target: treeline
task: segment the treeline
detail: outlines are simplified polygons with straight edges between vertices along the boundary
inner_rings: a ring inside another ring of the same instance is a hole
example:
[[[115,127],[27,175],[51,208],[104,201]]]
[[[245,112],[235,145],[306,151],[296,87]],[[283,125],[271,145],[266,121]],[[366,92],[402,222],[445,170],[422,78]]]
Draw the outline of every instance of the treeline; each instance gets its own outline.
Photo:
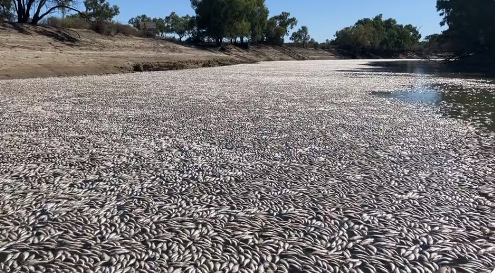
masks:
[[[225,41],[248,43],[284,44],[284,40],[297,25],[299,21],[288,12],[270,16],[264,0],[191,0],[191,5],[194,11],[193,15],[180,16],[174,12],[161,18],[151,18],[146,15],[139,15],[129,20],[130,26],[114,22],[113,18],[119,14],[119,6],[110,5],[107,0],[83,0],[84,10],[77,9],[78,0],[0,0],[0,20],[13,21],[33,24],[46,23],[57,26],[73,28],[90,28],[102,33],[138,35],[143,22],[156,22],[155,35],[173,34],[181,41],[186,40],[193,42],[210,41],[218,43]],[[449,26],[443,33],[426,36],[422,42],[418,27],[408,24],[400,24],[393,18],[384,19],[381,14],[371,18],[360,19],[353,25],[342,29],[336,32],[333,39],[319,43],[311,37],[307,26],[302,26],[293,32],[289,40],[300,46],[326,49],[335,48],[346,50],[354,54],[365,53],[377,54],[406,51],[451,52],[458,57],[470,56],[474,54],[491,56],[495,60],[495,0],[437,0],[437,9],[442,17],[441,25]],[[71,15],[60,18],[51,16],[56,12]],[[108,26],[113,26],[113,31],[101,31]]]
[[[0,0],[0,20],[12,21],[16,21],[19,23],[28,23],[36,25],[46,19],[52,14],[56,12],[60,12],[64,14],[68,12],[77,12],[77,17],[81,17],[93,22],[111,21],[113,17],[120,13],[119,7],[115,5],[111,6],[106,0],[84,0],[84,5],[86,10],[82,11],[73,6],[77,3],[77,0],[4,0]]]
[[[156,33],[159,35],[173,34],[178,36],[181,41],[185,36],[189,40],[194,42],[207,41],[213,41],[220,45],[224,40],[255,43],[283,44],[285,37],[289,35],[289,31],[293,29],[298,23],[297,19],[291,16],[289,12],[282,12],[281,14],[269,17],[269,11],[264,0],[191,0],[191,4],[196,14],[192,15],[179,16],[174,12],[163,18],[151,18],[144,14],[130,19],[128,23],[139,29],[142,25],[141,22],[149,22],[151,21],[156,23]],[[309,38],[308,28],[304,26],[291,37],[294,41],[308,42]]]
[[[446,48],[453,53],[456,58],[462,58],[474,55],[481,55],[491,60],[495,60],[495,1],[491,0],[472,0],[468,1],[462,0],[438,0],[436,6],[442,17],[441,25],[449,28],[440,34],[428,37],[428,41],[432,47],[440,47]]]
[[[298,24],[298,20],[287,11],[277,15],[269,16],[269,11],[264,0],[191,0],[191,5],[194,11],[193,15],[180,16],[174,12],[160,18],[152,18],[144,14],[130,19],[128,23],[141,33],[150,33],[143,29],[143,22],[154,22],[156,27],[151,34],[163,36],[173,34],[179,41],[200,42],[207,41],[219,44],[226,40],[231,42],[248,43],[260,43],[281,45],[289,34]],[[319,43],[311,38],[308,27],[303,25],[292,33],[289,39],[295,44],[305,47],[310,47],[326,49],[337,47],[354,53],[367,52],[378,54],[390,51],[404,51],[413,49],[418,46],[421,36],[416,26],[398,24],[396,20],[391,18],[384,20],[381,14],[373,18],[364,18],[357,21],[354,25],[337,31],[334,39]],[[115,16],[119,14],[118,6],[112,6],[105,0],[84,0],[85,10],[79,10],[74,7],[77,0],[0,0],[0,17],[9,20],[16,20],[20,23],[27,23],[36,24],[47,21],[49,25],[73,28],[91,28],[101,33],[108,33],[104,29],[110,24]],[[114,22],[112,26],[117,26],[110,34],[122,33],[135,35],[136,33]],[[62,19],[47,16],[56,11],[64,13],[69,12],[74,13]],[[43,13],[39,7],[44,7]]]
[[[388,52],[397,52],[418,49],[420,44],[421,35],[417,27],[410,24],[404,25],[398,23],[395,19],[391,18],[384,20],[381,14],[371,18],[364,18],[359,20],[353,25],[342,29],[336,32],[335,38],[327,43],[349,51],[354,54],[365,53],[369,53],[380,54]]]
[[[264,0],[191,0],[191,5],[194,10],[195,14],[191,15],[180,16],[174,12],[162,18],[151,18],[146,15],[140,15],[130,19],[128,23],[137,29],[141,28],[143,22],[156,22],[156,34],[163,35],[170,33],[176,35],[181,41],[185,38],[196,42],[209,40],[220,43],[226,40],[255,43],[283,44],[285,38],[293,28],[299,23],[288,11],[269,17],[269,11]],[[62,18],[49,18],[53,13],[58,12],[64,14],[68,12],[74,13],[66,18],[62,16],[64,21],[57,21],[62,25],[83,25],[75,19],[82,18],[93,23],[101,24],[104,22],[111,23],[114,16],[119,15],[119,8],[115,5],[111,6],[106,0],[84,0],[85,10],[76,9],[77,0],[0,0],[0,20],[16,21],[20,23],[29,23],[34,25],[48,21],[55,21]],[[307,26],[303,26],[292,35],[291,40],[306,44],[310,38]]]

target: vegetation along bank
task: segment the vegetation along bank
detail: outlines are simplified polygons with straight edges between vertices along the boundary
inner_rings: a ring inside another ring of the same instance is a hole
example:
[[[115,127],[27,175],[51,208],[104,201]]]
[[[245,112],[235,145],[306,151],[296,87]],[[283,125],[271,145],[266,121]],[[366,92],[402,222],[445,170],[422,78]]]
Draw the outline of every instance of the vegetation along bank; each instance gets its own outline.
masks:
[[[495,10],[495,1],[477,0],[475,6],[461,0],[437,0],[437,9],[442,17],[441,24],[449,26],[445,32],[422,37],[417,26],[399,23],[393,18],[385,18],[380,14],[372,18],[361,18],[355,23],[336,32],[331,39],[319,42],[311,37],[309,26],[302,24],[287,11],[271,17],[264,0],[190,0],[195,14],[180,16],[174,12],[159,18],[152,18],[144,14],[130,18],[126,24],[113,20],[120,12],[120,8],[104,0],[85,0],[82,7],[74,0],[53,1],[45,0],[28,0],[24,1],[0,0],[0,55],[3,61],[0,65],[0,78],[114,73],[151,70],[163,70],[280,60],[336,59],[341,58],[416,58],[441,57],[451,65],[489,70],[494,66],[495,39],[494,20],[490,12]],[[154,22],[157,26],[151,30],[143,28],[144,22]]]

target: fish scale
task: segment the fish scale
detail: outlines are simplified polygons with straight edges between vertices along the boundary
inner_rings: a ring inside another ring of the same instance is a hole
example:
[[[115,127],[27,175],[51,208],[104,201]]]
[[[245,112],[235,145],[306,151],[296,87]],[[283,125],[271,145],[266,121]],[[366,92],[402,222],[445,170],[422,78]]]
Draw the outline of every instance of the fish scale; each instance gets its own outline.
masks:
[[[436,272],[445,263],[465,259],[455,269],[459,272],[488,272],[494,268],[495,254],[491,241],[495,220],[491,214],[495,163],[492,151],[482,147],[493,147],[494,139],[459,122],[439,116],[431,108],[370,96],[368,91],[393,91],[416,85],[443,84],[474,88],[482,84],[469,80],[400,74],[359,72],[363,61],[337,60],[328,62],[270,63],[234,67],[120,75],[2,81],[1,93],[11,103],[2,105],[0,179],[0,239],[2,252],[9,254],[0,260],[0,271],[33,270],[52,272],[75,269],[86,272],[210,272],[222,270],[232,272],[370,272]]]

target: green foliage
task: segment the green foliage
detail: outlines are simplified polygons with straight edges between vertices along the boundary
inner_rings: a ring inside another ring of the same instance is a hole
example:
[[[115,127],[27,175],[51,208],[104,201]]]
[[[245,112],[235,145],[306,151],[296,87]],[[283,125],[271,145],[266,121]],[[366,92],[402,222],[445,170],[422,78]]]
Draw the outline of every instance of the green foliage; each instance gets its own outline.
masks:
[[[51,14],[57,11],[61,12],[64,18],[67,11],[74,11],[78,14],[71,17],[76,17],[89,19],[94,22],[98,21],[111,21],[113,17],[119,14],[119,7],[115,5],[111,6],[106,0],[84,0],[84,4],[86,8],[85,12],[80,11],[73,6],[77,4],[78,0],[25,0],[21,1],[17,0],[0,0],[0,17],[10,20],[16,17],[18,23],[30,23],[36,25],[46,17]],[[13,14],[14,9],[16,14]]]
[[[195,25],[195,18],[188,15],[181,17],[174,12],[172,12],[169,16],[165,17],[164,22],[164,28],[166,33],[171,33],[175,34],[179,37],[179,41],[182,41],[182,38],[187,35],[191,35],[194,29]]]
[[[428,53],[442,53],[449,50],[449,46],[445,40],[443,35],[441,34],[432,34],[427,36],[426,36],[423,42],[423,49]]]
[[[248,18],[250,28],[251,42],[260,42],[263,38],[266,27],[267,27],[269,11],[265,4],[265,0],[258,0],[256,1],[251,1],[248,3],[252,4],[248,7],[249,11]]]
[[[409,24],[407,25],[398,24],[396,20],[391,18],[385,21],[381,14],[373,18],[364,18],[357,21],[353,26],[347,27],[336,32],[334,43],[339,47],[350,50],[355,53],[362,51],[373,52],[401,51],[410,50],[419,45],[419,40],[422,39],[417,27]]]
[[[15,17],[14,10],[13,2],[10,0],[0,0],[0,21],[4,20],[8,21],[12,21],[14,18]]]
[[[90,29],[90,22],[78,16],[73,15],[69,15],[64,18],[53,17],[49,17],[43,20],[41,24],[47,25],[52,27],[61,28],[82,29]]]
[[[215,39],[217,43],[221,43],[222,39],[226,36],[227,28],[227,24],[230,23],[231,19],[227,1],[219,0],[191,0],[191,4],[196,13],[197,21],[197,25],[199,29],[204,29],[207,35]],[[234,0],[227,0],[232,1]]]
[[[268,20],[267,25],[265,32],[265,36],[266,42],[273,44],[283,44],[284,37],[288,35],[290,30],[294,28],[298,23],[296,18],[290,16],[290,12],[283,12],[279,15],[273,16]]]
[[[246,9],[246,0],[191,0],[192,6],[196,13],[197,23],[197,27],[205,30],[205,32],[208,36],[214,38],[219,45],[223,39],[228,36],[232,36],[237,31],[243,27],[240,26],[247,17],[245,13]]]
[[[454,52],[460,55],[467,53],[480,53],[493,55],[495,50],[495,1],[491,0],[472,0],[468,1],[462,0],[438,0],[436,7],[443,19],[440,24],[448,27],[448,29],[442,33],[442,38],[449,42]]]
[[[99,22],[100,21],[110,21],[116,16],[120,13],[119,7],[115,5],[111,6],[106,0],[84,0],[84,4],[86,9],[85,14],[90,20]]]
[[[286,12],[268,19],[269,12],[265,4],[265,0],[191,0],[192,6],[196,13],[196,26],[198,31],[203,30],[205,35],[214,39],[217,43],[221,43],[224,38],[229,38],[233,40],[240,38],[242,43],[244,38],[249,37],[252,42],[260,42],[264,41],[270,43],[279,44],[283,43],[284,37],[288,35],[288,31],[296,26],[298,20],[290,17],[290,13]]]
[[[334,41],[332,40],[326,39],[325,42],[319,43],[319,46],[318,47],[322,49],[328,50],[329,49],[334,45]]]
[[[141,23],[143,22],[147,22],[152,21],[152,18],[148,17],[148,16],[144,14],[132,18],[127,22],[135,28],[138,29],[142,28],[141,27]]]
[[[308,46],[313,48],[316,49],[320,49],[320,43],[318,42],[313,38],[311,38],[307,43]]]
[[[244,38],[250,36],[250,31],[251,27],[249,17],[251,10],[251,5],[249,5],[249,1],[243,0],[236,0],[234,1],[230,1],[230,7],[232,10],[230,14],[230,20],[231,24],[227,25],[226,32],[226,37],[231,39],[235,39],[238,37]]]
[[[119,34],[130,36],[139,36],[140,34],[138,30],[129,25],[122,24],[117,22],[105,21],[98,21],[92,22],[85,19],[80,16],[76,15],[69,15],[64,18],[50,17],[43,19],[41,23],[44,25],[59,28],[84,29],[89,29],[103,35],[113,36]]]
[[[202,40],[204,37],[204,31],[198,28],[197,25],[197,17],[195,16],[190,16],[189,19],[187,27],[188,31],[189,38],[187,39],[190,41],[198,42]]]
[[[64,11],[69,10],[81,12],[72,6],[76,3],[76,0],[9,0],[1,0],[5,7],[10,7],[10,9],[15,9],[15,16],[10,16],[16,18],[18,23],[28,23],[36,25],[48,15],[54,12],[64,10]]]
[[[154,19],[150,20],[156,24],[156,33],[161,35],[162,37],[166,32],[167,34],[167,29],[165,19],[161,18],[152,18]]]
[[[290,13],[286,12],[268,19],[269,11],[265,4],[265,0],[191,0],[191,5],[195,12],[195,16],[180,16],[174,12],[170,14],[163,19],[157,18],[152,19],[145,15],[138,16],[129,20],[129,24],[139,29],[141,22],[148,21],[154,21],[157,25],[157,33],[161,34],[168,33],[173,33],[182,41],[184,37],[189,37],[187,41],[193,41],[198,42],[206,40],[213,40],[219,44],[225,39],[230,39],[236,42],[239,38],[242,44],[245,38],[249,38],[253,42],[264,42],[278,44],[283,43],[284,38],[297,23],[297,19],[290,17]],[[304,35],[304,41],[307,42],[311,37]]]
[[[301,43],[305,48],[305,46],[311,38],[309,34],[309,30],[308,30],[307,26],[302,26],[300,29],[295,32],[294,31],[289,39],[296,43]],[[313,42],[314,44],[314,39]]]

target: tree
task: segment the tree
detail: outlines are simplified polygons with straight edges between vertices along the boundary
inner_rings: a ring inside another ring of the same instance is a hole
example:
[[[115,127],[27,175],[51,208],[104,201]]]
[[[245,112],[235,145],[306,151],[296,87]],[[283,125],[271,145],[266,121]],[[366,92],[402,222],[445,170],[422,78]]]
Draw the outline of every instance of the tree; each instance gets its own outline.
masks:
[[[495,44],[495,16],[492,15],[495,11],[495,1],[489,0],[473,0],[469,1],[457,0],[437,0],[437,10],[443,18],[440,24],[443,26],[448,26],[448,29],[441,35],[452,44],[453,49],[457,55],[463,55],[471,53],[478,53],[490,55],[494,56]]]
[[[165,22],[165,28],[167,31],[167,33],[172,33],[176,34],[179,38],[180,42],[186,35],[192,35],[193,29],[194,29],[195,19],[189,15],[183,16],[181,17],[174,12],[172,12],[169,16],[165,17],[164,24]]]
[[[156,33],[159,34],[161,35],[159,36],[164,36],[165,32],[166,34],[167,32],[165,21],[163,18],[152,18],[154,19],[150,20],[156,24]]]
[[[450,46],[448,42],[445,40],[445,36],[441,34],[433,34],[426,36],[424,39],[424,48],[430,53],[441,53],[449,50]]]
[[[18,23],[30,23],[36,25],[45,17],[50,14],[58,10],[62,9],[75,11],[82,15],[82,12],[72,6],[75,4],[75,0],[11,0],[12,5],[16,13]]]
[[[300,29],[295,32],[293,32],[291,37],[289,39],[296,43],[302,43],[303,47],[305,47],[307,42],[311,39],[310,38],[309,32],[307,26],[302,26]]]
[[[297,18],[291,17],[289,12],[283,12],[279,15],[273,16],[268,20],[265,35],[266,42],[273,44],[283,44],[285,35],[286,37],[289,33],[289,30],[293,29],[297,24]]]
[[[226,26],[226,36],[231,39],[231,41],[237,40],[237,37],[240,37],[242,44],[244,37],[250,36],[250,27],[249,15],[252,8],[248,0],[233,0],[228,2],[230,11],[229,18],[230,23]]]
[[[196,13],[197,21],[197,25],[199,29],[204,29],[206,34],[216,40],[217,45],[221,43],[226,34],[227,26],[230,20],[229,19],[230,14],[228,2],[233,0],[191,0],[191,4]]]
[[[120,13],[119,7],[115,5],[111,6],[106,0],[84,0],[84,4],[86,8],[85,14],[90,20],[99,22],[104,21],[110,21],[116,16]]]
[[[144,15],[140,15],[132,18],[127,22],[135,28],[137,29],[141,29],[141,23],[146,22],[152,21],[152,18],[148,17],[147,15],[143,14]]]
[[[174,27],[175,32],[179,37],[179,41],[182,41],[182,38],[186,36],[186,35],[190,35],[192,31],[190,22],[191,22],[192,19],[190,15],[184,15],[186,16],[179,17],[179,19]]]
[[[421,36],[418,29],[414,26],[409,24],[405,25],[398,24],[396,20],[392,18],[384,20],[381,14],[371,18],[364,18],[359,20],[352,26],[342,29],[335,34],[335,44],[341,48],[350,50],[354,53],[361,51],[366,51],[370,53],[378,53],[400,51],[410,50],[418,46]]]
[[[13,1],[9,0],[0,0],[0,21],[4,20],[8,21],[12,21],[13,20],[15,16],[14,17]]]
[[[276,20],[272,18],[271,18],[267,21],[267,25],[265,29],[265,39],[264,37],[265,42],[269,43],[270,44],[283,44],[284,40],[283,37],[285,36],[285,32],[283,28],[279,26],[278,25]]]
[[[243,43],[245,37],[249,37],[250,35],[250,25],[249,21],[245,20],[239,20],[234,24],[228,27],[227,30],[226,36],[231,39],[231,41],[237,40],[237,37],[240,37],[240,42]]]
[[[249,20],[251,38],[251,42],[259,42],[263,39],[264,33],[267,27],[268,17],[269,11],[265,4],[265,0],[259,0],[255,1],[250,1],[251,7],[250,5]]]
[[[196,16],[190,16],[187,25],[187,31],[189,36],[189,40],[191,41],[200,42],[204,37],[203,38],[204,35],[203,31],[198,28],[197,25],[197,20]]]
[[[170,33],[175,34],[176,32],[175,28],[177,24],[177,23],[180,19],[179,15],[174,12],[171,12],[171,14],[167,16],[166,16],[164,20],[166,33]]]
[[[62,7],[58,9],[61,14],[62,14],[62,18],[65,18],[67,14],[68,10],[67,8],[63,7]],[[61,4],[65,6],[70,4],[71,0],[63,0],[65,1],[60,1]]]
[[[318,42],[312,38],[311,38],[309,42],[307,43],[311,45],[312,45],[314,49],[319,49],[320,47],[320,46],[319,42]]]
[[[197,28],[205,30],[206,35],[214,39],[217,44],[221,44],[222,40],[226,37],[247,35],[246,29],[250,29],[247,24],[248,20],[249,1],[254,1],[252,0],[191,0],[191,4],[196,13]]]

